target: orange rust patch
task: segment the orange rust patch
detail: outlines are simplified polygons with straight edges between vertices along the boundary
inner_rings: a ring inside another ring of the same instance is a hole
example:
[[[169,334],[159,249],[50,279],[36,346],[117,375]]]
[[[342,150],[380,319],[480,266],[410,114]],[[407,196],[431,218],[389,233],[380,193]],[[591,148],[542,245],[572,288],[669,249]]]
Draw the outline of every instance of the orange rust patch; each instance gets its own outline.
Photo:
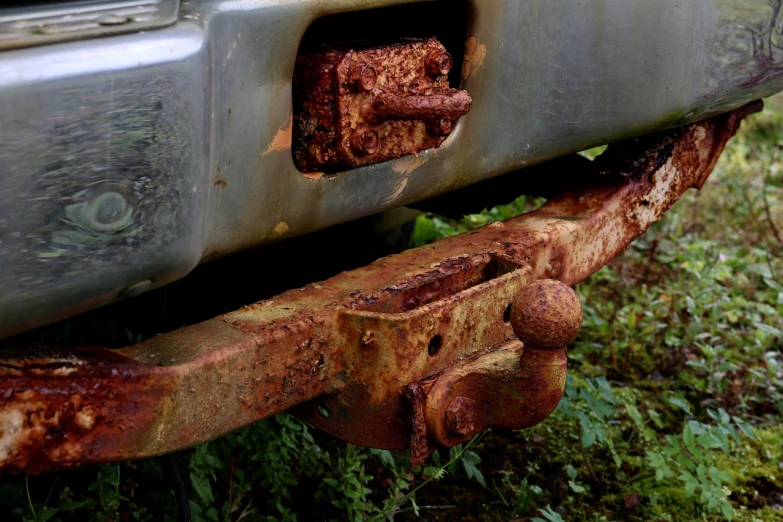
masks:
[[[272,237],[277,238],[283,236],[289,229],[289,225],[285,222],[281,220],[274,228],[272,232]]]
[[[482,66],[487,53],[486,45],[482,44],[479,44],[475,37],[470,37],[466,42],[464,59],[463,63],[462,78],[464,80],[470,77],[475,77],[478,71]]]
[[[293,115],[291,114],[286,122],[277,132],[271,143],[262,156],[265,156],[272,152],[278,152],[288,150],[290,150],[292,142]]]
[[[392,161],[391,169],[398,174],[408,175],[426,163],[430,159],[424,155],[408,155]]]
[[[3,383],[3,392],[0,396],[0,470],[35,472],[93,462],[103,462],[133,455],[140,449],[148,429],[154,423],[159,399],[170,394],[171,384],[165,372],[151,366],[148,374],[141,368],[130,369],[128,360],[110,352],[102,354],[100,362],[93,357],[94,351],[76,352],[87,355],[77,369],[65,376],[59,370],[65,363],[58,361],[43,365],[26,360],[0,370],[0,379]]]
[[[407,185],[408,181],[407,176],[398,183],[394,190],[386,199],[385,203],[390,204],[396,200],[400,196]]]

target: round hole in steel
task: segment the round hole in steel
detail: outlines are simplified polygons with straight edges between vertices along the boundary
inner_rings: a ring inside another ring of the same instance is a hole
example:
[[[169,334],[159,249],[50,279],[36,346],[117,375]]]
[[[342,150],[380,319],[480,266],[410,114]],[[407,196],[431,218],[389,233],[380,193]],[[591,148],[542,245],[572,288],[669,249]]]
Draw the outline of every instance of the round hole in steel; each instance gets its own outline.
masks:
[[[330,408],[327,404],[323,403],[317,405],[317,409],[320,415],[326,418],[330,418]]]
[[[440,350],[442,346],[442,337],[439,335],[434,335],[431,339],[428,345],[428,355],[432,356],[436,355]]]

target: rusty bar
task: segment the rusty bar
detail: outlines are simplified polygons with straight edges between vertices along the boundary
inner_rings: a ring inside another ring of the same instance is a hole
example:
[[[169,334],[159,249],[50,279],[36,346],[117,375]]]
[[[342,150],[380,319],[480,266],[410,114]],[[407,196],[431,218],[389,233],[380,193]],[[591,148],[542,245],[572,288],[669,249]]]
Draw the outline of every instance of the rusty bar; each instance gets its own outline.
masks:
[[[662,215],[688,188],[701,186],[744,115],[759,108],[757,104],[726,115],[623,145],[613,146],[596,162],[603,175],[583,180],[533,212],[377,261],[362,268],[262,301],[196,325],[165,334],[123,350],[42,348],[3,346],[0,364],[0,471],[34,471],[149,456],[192,446],[289,408],[326,431],[352,443],[388,448],[408,448],[413,430],[423,431],[418,450],[423,456],[432,443],[449,444],[461,438],[437,434],[440,416],[451,412],[451,424],[468,433],[472,414],[459,418],[465,407],[450,400],[441,407],[428,408],[428,390],[435,394],[438,376],[454,374],[466,365],[473,365],[466,382],[481,380],[489,361],[506,361],[500,365],[518,378],[521,372],[559,364],[565,351],[538,349],[541,357],[527,360],[513,355],[520,347],[506,310],[534,280],[553,279],[571,286],[602,267]],[[473,424],[481,429],[500,424],[501,413],[478,410]],[[413,384],[419,387],[417,412],[418,426],[412,421],[412,405],[403,392]],[[538,387],[559,386],[560,372],[541,372]],[[537,422],[543,410],[526,406],[530,413],[513,421],[516,426]],[[463,389],[459,395],[474,399]]]
[[[466,91],[461,90],[450,94],[431,95],[427,96],[419,95],[402,96],[384,93],[376,96],[372,106],[372,115],[381,119],[410,120],[436,120],[441,119],[454,120],[466,114],[470,109],[472,100]]]

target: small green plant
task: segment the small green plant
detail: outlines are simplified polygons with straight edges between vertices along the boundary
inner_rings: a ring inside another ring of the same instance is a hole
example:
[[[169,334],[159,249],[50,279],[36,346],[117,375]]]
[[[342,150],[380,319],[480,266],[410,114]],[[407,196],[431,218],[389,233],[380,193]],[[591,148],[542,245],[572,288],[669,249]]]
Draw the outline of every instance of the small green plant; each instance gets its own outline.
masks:
[[[538,510],[539,514],[541,514],[543,518],[536,517],[532,518],[532,522],[565,522],[561,515],[555,511],[548,505],[546,507]]]
[[[363,462],[370,456],[354,446],[348,445],[345,455],[338,458],[332,472],[332,476],[323,479],[322,485],[316,493],[316,499],[327,498],[335,507],[340,508],[351,522],[362,522],[369,519],[376,511],[374,504],[370,501],[369,496],[373,491],[367,486],[373,478],[366,473]]]

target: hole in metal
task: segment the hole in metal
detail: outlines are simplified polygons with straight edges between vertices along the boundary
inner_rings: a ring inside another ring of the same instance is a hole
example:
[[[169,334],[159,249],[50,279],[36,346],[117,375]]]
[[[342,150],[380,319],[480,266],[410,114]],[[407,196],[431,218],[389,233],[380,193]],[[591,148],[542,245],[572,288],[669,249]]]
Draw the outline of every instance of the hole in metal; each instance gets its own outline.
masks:
[[[440,350],[442,346],[442,338],[440,335],[436,335],[431,338],[428,347],[428,355],[432,356],[436,355]]]
[[[503,316],[503,321],[507,324],[509,323],[511,319],[511,314],[512,306],[510,303],[505,309]]]
[[[328,418],[330,417],[330,409],[328,405],[326,404],[320,404],[316,407],[318,411],[323,417]]]

